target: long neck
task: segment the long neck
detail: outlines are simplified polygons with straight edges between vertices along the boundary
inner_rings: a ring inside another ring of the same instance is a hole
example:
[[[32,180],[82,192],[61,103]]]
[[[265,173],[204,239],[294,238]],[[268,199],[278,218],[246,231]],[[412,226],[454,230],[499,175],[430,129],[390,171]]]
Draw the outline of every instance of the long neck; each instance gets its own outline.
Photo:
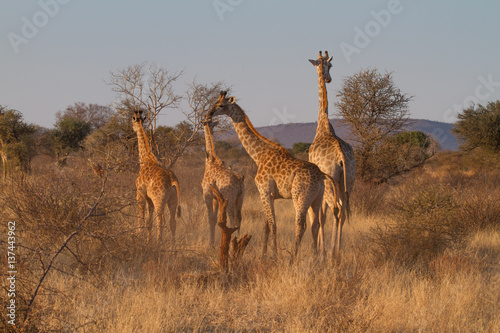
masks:
[[[318,121],[318,125],[317,132],[323,131],[330,132],[330,125],[328,115],[328,101],[326,85],[325,80],[323,74],[322,66],[317,66],[318,79],[319,95],[319,106]]]
[[[206,154],[207,154],[206,158],[206,162],[218,162],[222,163],[222,162],[218,157],[215,152],[215,148],[213,139],[211,131],[209,124],[205,124],[204,127],[204,131],[206,147]]]
[[[152,153],[150,149],[146,135],[142,126],[139,125],[137,131],[136,131],[138,139],[138,143],[139,155],[140,163],[143,163],[152,158],[157,161],[156,158]]]
[[[231,119],[236,132],[243,146],[252,159],[258,164],[262,157],[264,152],[271,150],[284,150],[284,148],[278,144],[262,136],[254,127],[245,113],[237,104],[233,104],[233,106],[228,114]]]

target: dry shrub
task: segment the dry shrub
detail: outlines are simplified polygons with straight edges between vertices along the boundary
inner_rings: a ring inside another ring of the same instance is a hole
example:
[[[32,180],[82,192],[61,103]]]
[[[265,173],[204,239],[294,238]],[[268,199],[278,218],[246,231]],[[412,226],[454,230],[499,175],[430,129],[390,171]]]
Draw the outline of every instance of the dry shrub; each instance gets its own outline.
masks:
[[[478,173],[469,178],[468,181],[460,185],[457,194],[459,205],[457,217],[470,232],[482,230],[499,230],[500,226],[500,174],[492,173]]]
[[[107,267],[134,257],[139,248],[131,230],[130,219],[126,217],[131,198],[124,195],[124,187],[116,186],[111,190],[104,181],[93,174],[90,169],[81,171],[67,169],[62,172],[48,173],[43,176],[33,177],[11,178],[3,184],[0,196],[0,204],[3,216],[16,223],[18,271],[23,273],[17,276],[18,324],[22,320],[39,284],[41,287],[31,309],[30,318],[26,325],[39,321],[47,309],[37,306],[39,298],[49,298],[56,294],[65,294],[50,283],[52,274],[56,271],[71,276],[77,274],[84,281],[100,281],[98,273]],[[78,231],[65,248],[62,246],[74,231]],[[47,280],[42,280],[46,273]],[[90,209],[96,204],[95,210]]]
[[[361,214],[365,216],[377,215],[383,213],[386,209],[387,206],[386,201],[386,194],[389,188],[387,184],[376,185],[376,184],[368,182],[357,181],[350,199],[351,207],[351,211],[356,212],[356,214]]]
[[[261,259],[262,224],[265,219],[258,193],[253,182],[254,169],[237,166],[237,171],[246,175],[246,192],[242,228],[254,236],[239,265],[225,281],[219,277],[218,249],[208,247],[206,218],[200,183],[203,175],[203,156],[199,160],[179,161],[174,170],[181,184],[182,210],[175,247],[170,244],[156,248],[148,248],[137,230],[137,213],[134,184],[136,173],[109,172],[105,193],[94,214],[57,259],[41,288],[32,310],[31,321],[24,331],[83,332],[213,332],[226,331],[347,332],[455,332],[496,332],[500,327],[499,230],[492,232],[487,227],[462,247],[463,227],[494,224],[500,182],[493,172],[472,174],[454,173],[424,179],[408,177],[399,185],[373,187],[360,182],[356,184],[352,198],[354,217],[347,229],[348,234],[341,260],[334,262],[317,260],[305,245],[301,250],[299,260],[289,267],[286,253],[277,261]],[[63,171],[38,173],[21,181],[3,185],[0,195],[0,211],[6,218],[17,219],[20,236],[18,288],[18,300],[25,308],[48,261],[94,202],[100,190],[101,179],[94,175],[87,164],[71,160]],[[277,202],[278,238],[284,248],[289,248],[294,234],[294,213],[290,202]],[[358,231],[389,220],[386,226],[373,228],[363,240]],[[0,321],[0,332],[11,328]],[[415,265],[419,270],[403,269]]]
[[[463,243],[465,235],[463,225],[456,220],[455,213],[458,205],[452,194],[451,189],[443,186],[428,185],[423,187],[411,187],[403,186],[396,194],[393,201],[391,221],[384,226],[373,228],[371,234],[367,234],[367,239],[372,248],[373,253],[378,260],[387,261],[393,261],[405,267],[415,267],[430,260],[447,249],[451,249]]]

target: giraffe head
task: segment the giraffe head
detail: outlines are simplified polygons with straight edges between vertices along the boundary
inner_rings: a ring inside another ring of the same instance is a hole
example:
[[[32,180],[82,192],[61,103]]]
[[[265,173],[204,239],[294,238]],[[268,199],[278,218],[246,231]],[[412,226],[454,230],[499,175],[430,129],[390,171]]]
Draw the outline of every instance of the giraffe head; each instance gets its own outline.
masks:
[[[132,118],[133,129],[136,133],[140,128],[141,130],[143,127],[143,123],[146,118],[142,116],[143,112],[142,110],[137,110],[139,111],[134,111],[134,115]]]
[[[219,97],[217,101],[212,107],[208,113],[206,118],[207,118],[211,121],[212,117],[215,116],[223,115],[227,115],[235,103],[235,97],[227,97],[227,92],[225,91],[221,91]]]
[[[329,57],[328,55],[328,51],[325,51],[325,56],[323,56],[321,51],[319,51],[319,56],[317,60],[313,60],[309,59],[310,62],[320,70],[322,71],[323,77],[326,83],[330,83],[332,79],[331,78],[329,71],[332,66],[331,61],[333,57]]]
[[[213,133],[214,129],[219,123],[218,121],[213,121],[212,116],[209,111],[205,117],[205,120],[201,123],[205,126],[208,126],[209,130]]]

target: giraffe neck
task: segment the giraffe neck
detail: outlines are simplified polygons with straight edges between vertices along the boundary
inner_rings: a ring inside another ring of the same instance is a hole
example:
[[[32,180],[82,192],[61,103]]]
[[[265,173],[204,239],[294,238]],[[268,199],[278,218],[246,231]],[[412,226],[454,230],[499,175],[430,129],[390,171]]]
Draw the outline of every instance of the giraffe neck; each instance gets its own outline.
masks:
[[[144,164],[152,159],[157,162],[157,160],[155,156],[151,153],[147,138],[143,128],[140,124],[139,127],[137,131],[138,142],[139,156],[140,164]]]
[[[330,129],[331,127],[328,116],[328,100],[327,93],[326,84],[324,79],[322,66],[317,66],[318,79],[319,95],[319,102],[318,125],[317,132],[326,132],[330,133]]]
[[[206,163],[213,162],[217,162],[222,163],[222,162],[215,152],[215,148],[213,139],[211,131],[209,124],[205,124],[204,126],[204,130],[206,147]]]
[[[229,112],[228,115],[231,119],[236,132],[244,148],[253,160],[258,164],[267,152],[278,149],[286,151],[282,146],[262,136],[254,127],[245,113],[237,104],[233,104],[233,106]]]

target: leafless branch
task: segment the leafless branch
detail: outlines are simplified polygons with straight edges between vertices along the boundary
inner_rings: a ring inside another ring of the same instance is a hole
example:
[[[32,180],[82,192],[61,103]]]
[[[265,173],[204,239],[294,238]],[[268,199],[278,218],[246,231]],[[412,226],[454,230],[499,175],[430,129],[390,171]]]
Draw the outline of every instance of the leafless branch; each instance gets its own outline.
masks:
[[[56,259],[62,251],[66,248],[68,244],[79,231],[88,219],[90,218],[103,197],[106,183],[107,182],[103,181],[101,189],[97,199],[87,214],[80,222],[76,227],[72,233],[68,236],[59,249],[52,257],[48,265],[45,269],[43,274],[40,279],[27,307],[23,323],[28,319],[32,305],[37,296],[39,290],[46,277],[50,271]]]

